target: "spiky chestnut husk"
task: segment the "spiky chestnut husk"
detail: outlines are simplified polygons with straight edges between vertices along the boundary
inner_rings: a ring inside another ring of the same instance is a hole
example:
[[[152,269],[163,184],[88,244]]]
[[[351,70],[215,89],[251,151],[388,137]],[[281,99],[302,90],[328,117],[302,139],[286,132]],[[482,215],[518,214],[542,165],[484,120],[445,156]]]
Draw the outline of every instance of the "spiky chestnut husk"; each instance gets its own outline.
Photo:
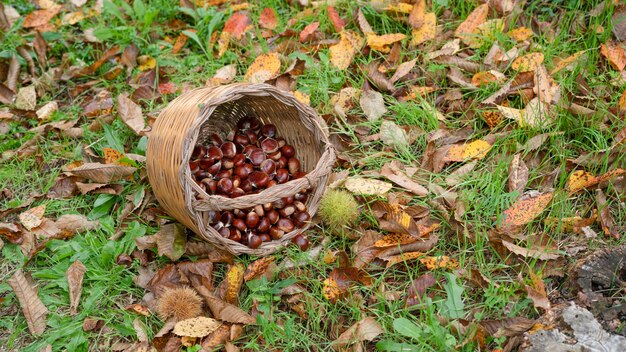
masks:
[[[318,213],[322,221],[329,226],[334,233],[342,233],[343,228],[354,224],[359,216],[359,204],[350,192],[335,189],[331,189],[326,192],[322,198],[319,206]]]
[[[179,321],[196,317],[202,313],[202,299],[194,289],[187,287],[181,287],[177,288],[167,288],[157,300],[157,312],[160,318],[164,321],[172,317]]]

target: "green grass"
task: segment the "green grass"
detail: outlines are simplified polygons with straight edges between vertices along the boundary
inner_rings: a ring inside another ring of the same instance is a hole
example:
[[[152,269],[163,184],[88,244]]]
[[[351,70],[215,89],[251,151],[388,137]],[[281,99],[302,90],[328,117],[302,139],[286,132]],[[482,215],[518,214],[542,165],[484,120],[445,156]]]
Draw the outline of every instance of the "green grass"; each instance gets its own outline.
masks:
[[[520,194],[507,191],[508,167],[519,146],[540,133],[553,133],[539,150],[520,152],[529,165],[529,189],[554,189],[555,197],[544,212],[525,229],[524,235],[547,234],[552,244],[572,239],[561,223],[551,228],[544,225],[545,218],[590,217],[597,206],[593,189],[571,196],[564,190],[571,171],[583,169],[597,175],[626,165],[624,154],[611,161],[606,157],[584,168],[570,162],[584,153],[598,154],[612,145],[615,134],[626,126],[626,122],[604,113],[615,106],[624,88],[610,84],[617,75],[600,55],[599,46],[611,39],[611,6],[597,16],[587,15],[597,2],[532,0],[496,39],[506,51],[517,44],[503,33],[520,25],[531,27],[531,17],[548,22],[558,18],[553,37],[547,31],[533,37],[530,52],[542,51],[548,72],[554,67],[553,60],[584,50],[586,57],[578,61],[573,71],[562,70],[553,77],[566,97],[578,95],[581,80],[589,86],[597,114],[577,117],[564,107],[558,108],[554,122],[542,129],[521,128],[513,121],[504,121],[491,131],[479,117],[482,108],[477,104],[501,88],[495,83],[473,91],[462,90],[463,98],[474,102],[466,112],[450,115],[442,122],[424,107],[423,101],[436,107],[438,97],[457,87],[445,77],[447,65],[419,60],[420,71],[442,79],[434,83],[442,89],[421,99],[400,103],[386,93],[387,119],[422,131],[409,150],[377,154],[386,147],[379,140],[360,144],[357,126],[377,133],[383,120],[368,123],[357,103],[349,113],[351,124],[329,126],[355,144],[351,152],[361,164],[349,169],[351,175],[377,169],[394,159],[413,167],[420,163],[427,144],[427,134],[441,128],[458,129],[470,126],[475,132],[470,141],[495,133],[496,141],[488,155],[453,189],[466,211],[457,220],[433,207],[433,197],[416,197],[410,202],[431,208],[432,217],[441,222],[438,244],[427,254],[449,256],[459,262],[459,268],[481,272],[490,282],[480,289],[461,276],[453,283],[446,268],[429,271],[417,261],[369,270],[373,285],[354,284],[347,298],[331,304],[322,294],[323,281],[338,264],[306,259],[308,255],[290,247],[276,254],[277,263],[286,258],[307,262],[296,270],[279,272],[268,280],[249,281],[240,292],[241,308],[265,313],[234,343],[243,350],[266,350],[270,347],[286,351],[331,350],[331,342],[344,330],[364,317],[375,317],[385,332],[367,347],[396,351],[401,343],[412,351],[477,350],[477,343],[438,318],[457,319],[449,310],[450,291],[463,300],[463,318],[473,321],[520,316],[535,318],[542,314],[525,295],[522,282],[529,283],[529,271],[542,272],[550,265],[528,258],[522,262],[494,250],[488,236]],[[46,216],[54,219],[61,214],[80,213],[101,220],[101,227],[66,240],[53,240],[28,263],[19,246],[3,241],[0,269],[0,351],[39,351],[50,343],[55,351],[109,350],[113,342],[137,340],[132,321],[140,319],[151,338],[164,324],[155,316],[141,317],[124,309],[128,304],[140,302],[145,292],[133,283],[139,264],[137,260],[128,268],[115,264],[116,256],[136,250],[135,238],[158,231],[154,226],[133,217],[122,239],[111,241],[127,196],[146,184],[138,178],[121,182],[125,190],[120,196],[96,195],[77,196],[67,200],[37,199],[32,205],[47,204]],[[107,4],[103,13],[44,36],[48,43],[48,58],[55,58],[57,66],[65,53],[68,65],[89,65],[111,46],[137,45],[140,54],[155,57],[159,68],[170,70],[167,78],[177,86],[200,87],[221,67],[235,63],[239,82],[257,54],[273,51],[264,40],[245,40],[232,44],[224,56],[218,58],[208,41],[213,33],[219,34],[231,12],[227,7],[181,11],[176,1],[147,0],[144,7],[117,0]],[[118,63],[107,62],[91,77],[71,82],[57,82],[59,87],[38,98],[38,107],[53,99],[68,102],[53,117],[53,121],[78,120],[85,130],[83,139],[59,138],[55,132],[46,133],[38,144],[38,157],[11,158],[0,165],[0,189],[11,189],[12,199],[0,199],[0,209],[13,208],[35,194],[45,194],[54,184],[64,164],[81,159],[84,145],[100,156],[103,148],[121,145],[126,152],[144,154],[146,141],[134,135],[118,118],[105,130],[93,132],[86,128],[93,120],[82,118],[81,104],[102,88],[111,92],[113,97],[132,90],[123,74],[108,82],[100,77]],[[283,70],[295,58],[306,61],[306,71],[296,79],[296,89],[311,96],[311,104],[321,115],[332,116],[331,97],[345,87],[364,87],[367,63],[384,60],[388,56],[375,51],[356,56],[351,70],[341,71],[331,65],[328,48],[323,47],[310,51],[284,52]],[[6,280],[21,267],[38,283],[38,295],[50,312],[46,331],[39,337],[31,336],[15,295]],[[297,32],[316,20],[324,33],[335,33],[324,6],[288,25],[300,10],[277,0],[251,1],[248,12],[256,37],[262,36],[257,17],[266,6],[277,10],[278,33],[290,28]],[[474,1],[432,0],[432,7],[445,31],[454,30],[478,4]],[[87,267],[79,313],[71,317],[65,270],[78,259]],[[7,122],[11,131],[0,137],[0,153],[10,152],[33,137],[34,118]],[[438,281],[431,289],[424,308],[405,309],[403,297],[411,282],[428,272]],[[363,13],[376,33],[411,33],[411,28],[388,13],[362,6]],[[10,58],[18,47],[33,40],[18,23],[1,38],[0,58]],[[332,235],[322,224],[309,234],[316,244],[330,236],[323,252],[348,252],[355,241]],[[626,224],[623,191],[611,184],[605,191],[611,213],[617,225]],[[182,54],[172,54],[173,41],[181,31],[167,26],[173,20],[185,22],[186,29],[195,29],[200,42],[189,39]],[[304,289],[300,297],[306,317],[299,316],[278,292],[294,282]],[[335,6],[351,30],[360,32],[353,15],[358,8],[355,2],[345,0]],[[444,179],[461,165],[453,162],[437,175],[420,171],[423,180],[448,189]],[[603,237],[601,226],[593,225],[600,239],[583,243],[593,250],[624,242]],[[142,103],[143,112],[157,114],[177,95]],[[378,224],[367,205],[374,199],[362,199],[361,227],[374,227]],[[96,332],[83,332],[82,323],[86,317],[104,320],[106,329]],[[92,89],[71,99],[70,89],[93,78],[99,80]],[[402,62],[426,55],[425,50],[406,49],[408,39],[404,40]],[[494,41],[474,50],[469,59],[481,63]],[[91,28],[103,45],[86,44],[79,35]],[[22,14],[36,9],[27,1],[17,1],[12,5]],[[226,265],[217,265],[214,275],[217,285],[225,276]],[[505,339],[487,338],[489,348],[503,348]],[[427,85],[425,75],[406,83],[419,86]],[[521,108],[525,103],[511,96],[511,106]],[[256,258],[242,256],[236,260],[247,265]],[[443,41],[425,46],[437,50]],[[558,289],[564,282],[551,277]],[[602,24],[604,33],[591,29]],[[512,78],[511,68],[501,71]],[[545,181],[554,172],[554,181]],[[169,261],[160,257],[159,265]]]

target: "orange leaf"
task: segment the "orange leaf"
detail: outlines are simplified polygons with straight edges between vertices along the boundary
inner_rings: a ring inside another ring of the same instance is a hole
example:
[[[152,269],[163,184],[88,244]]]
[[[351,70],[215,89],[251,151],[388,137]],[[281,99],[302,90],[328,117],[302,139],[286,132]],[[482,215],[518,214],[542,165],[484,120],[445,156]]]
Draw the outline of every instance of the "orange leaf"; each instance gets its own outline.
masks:
[[[432,270],[440,268],[454,269],[458,267],[458,261],[454,260],[447,256],[426,256],[428,257],[420,258],[420,262],[426,266],[428,270]]]
[[[461,38],[465,42],[469,38],[473,36],[473,32],[478,26],[486,21],[489,9],[488,4],[482,4],[475,9],[471,12],[463,23],[457,28],[455,32],[455,36]]]
[[[380,239],[375,242],[373,246],[379,248],[384,248],[396,246],[401,246],[405,244],[413,243],[417,240],[415,237],[408,234],[397,233],[393,233],[384,236]]]
[[[533,34],[532,30],[526,27],[520,27],[511,30],[507,33],[509,37],[510,37],[516,41],[519,42],[530,39],[533,35]]]
[[[425,21],[425,6],[426,8],[425,0],[418,0],[417,3],[413,6],[412,10],[409,15],[408,20],[409,24],[415,29],[419,29],[424,25]]]
[[[482,113],[482,117],[485,122],[486,122],[490,129],[492,129],[498,125],[503,119],[502,114],[498,111],[493,110],[491,111],[485,111]]]
[[[278,24],[275,11],[271,8],[266,8],[260,13],[259,25],[263,28],[272,30],[276,28]]]
[[[52,19],[55,16],[60,12],[62,6],[58,5],[59,6],[54,6],[47,9],[40,10],[36,10],[28,14],[25,19],[22,25],[25,28],[30,28],[42,26],[48,24]]]
[[[534,196],[526,195],[517,200],[512,206],[503,212],[503,219],[500,225],[500,229],[510,229],[524,225],[530,222],[544,210],[550,202],[553,196],[553,192],[548,192]]]
[[[413,260],[421,257],[425,254],[421,252],[410,252],[408,253],[402,253],[398,255],[394,256],[390,258],[389,259],[386,265],[386,269],[396,264],[404,262]]]
[[[520,72],[535,71],[536,68],[543,63],[544,59],[543,53],[530,53],[518,58],[513,62],[511,67],[515,70]]]
[[[224,300],[228,303],[235,304],[238,300],[238,296],[243,283],[244,276],[244,272],[243,265],[239,263],[231,266],[227,272],[225,280],[226,284],[226,289],[224,293]]]
[[[407,36],[400,33],[391,34],[377,35],[371,31],[370,33],[366,33],[367,44],[372,50],[376,50],[387,54],[390,50],[389,45],[402,40]]]
[[[327,10],[328,16],[335,29],[336,32],[340,33],[345,25],[345,21],[340,17],[335,8],[331,6],[327,6]]]
[[[427,12],[429,13],[425,13],[422,26],[416,29],[412,29],[412,37],[411,44],[415,46],[423,43],[427,41],[435,39],[436,33],[436,29],[437,21],[436,14],[432,12]]]
[[[280,71],[281,62],[279,54],[275,53],[271,53],[258,56],[250,66],[244,78],[245,81],[253,83],[262,83],[268,80],[276,77]]]
[[[230,33],[230,36],[238,40],[242,39],[244,33],[246,29],[250,22],[246,14],[239,12],[231,14],[231,16],[226,22],[224,26],[224,32]]]
[[[503,77],[503,75],[498,76],[498,75],[491,71],[480,71],[482,72],[477,72],[472,78],[471,83],[476,86],[479,87],[492,83],[501,81]]]
[[[611,66],[618,71],[622,71],[626,66],[626,54],[624,49],[621,44],[611,43],[601,44],[601,54],[606,58]]]
[[[274,262],[275,258],[273,257],[265,257],[255,261],[248,266],[245,271],[244,275],[244,279],[246,282],[258,277],[264,274],[268,269],[270,265]]]
[[[302,43],[306,42],[311,40],[315,31],[316,31],[319,26],[319,22],[313,22],[305,27],[300,33],[299,36],[299,41]]]
[[[584,54],[584,51],[580,51],[564,59],[556,61],[558,60],[555,59],[555,66],[553,70],[549,73],[552,75],[569,66],[573,63],[583,54]]]
[[[626,89],[622,94],[620,98],[618,103],[618,107],[619,111],[626,111]]]
[[[175,54],[176,54],[182,50],[182,49],[186,43],[188,38],[185,34],[181,33],[180,33],[175,42],[173,46],[172,53]]]

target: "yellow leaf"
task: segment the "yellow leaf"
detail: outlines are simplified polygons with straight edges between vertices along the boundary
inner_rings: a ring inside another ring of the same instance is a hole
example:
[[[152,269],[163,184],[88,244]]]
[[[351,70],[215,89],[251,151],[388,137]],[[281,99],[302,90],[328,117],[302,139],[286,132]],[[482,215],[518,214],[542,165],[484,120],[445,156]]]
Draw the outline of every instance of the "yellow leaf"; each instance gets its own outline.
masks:
[[[543,63],[544,59],[543,53],[530,53],[516,59],[512,64],[513,69],[520,72],[535,71],[536,68]]]
[[[502,32],[504,28],[504,21],[501,19],[493,19],[485,22],[481,24],[475,28],[471,35],[466,35],[462,37],[462,41],[466,44],[472,48],[479,48],[487,42],[491,42],[495,40],[496,33]]]
[[[608,61],[611,66],[618,71],[622,71],[626,66],[626,53],[622,45],[618,43],[607,43],[601,45],[601,53]]]
[[[506,77],[500,73],[491,69],[490,71],[484,71],[478,72],[473,76],[471,81],[472,85],[479,87],[483,86],[488,84],[502,81]]]
[[[293,92],[293,94],[297,100],[306,105],[310,105],[310,97],[309,95],[296,90],[296,91]]]
[[[354,177],[346,180],[344,184],[344,187],[354,194],[358,194],[381,195],[386,193],[392,188],[392,184],[390,183],[378,180],[365,178],[361,177]]]
[[[384,236],[380,239],[375,242],[373,246],[377,248],[384,248],[407,244],[415,242],[417,238],[413,236],[408,234],[397,233],[393,233]]]
[[[330,277],[323,281],[323,294],[326,299],[331,302],[336,302],[342,295],[342,293],[337,282],[334,278]]]
[[[432,12],[427,12],[429,13],[425,13],[423,24],[420,28],[412,30],[412,38],[411,43],[413,46],[418,45],[427,41],[435,39],[436,33],[436,23],[437,21],[436,14]]]
[[[457,145],[452,146],[448,151],[445,157],[444,156],[444,161],[452,161],[459,162],[464,161],[470,159],[480,159],[484,158],[492,146],[487,142],[483,140],[477,140],[467,144]]]
[[[280,71],[281,62],[280,61],[280,57],[278,53],[271,53],[258,56],[250,66],[244,77],[245,82],[258,83],[263,83],[268,80],[274,78]]]
[[[142,55],[137,58],[137,62],[139,63],[138,69],[141,71],[144,71],[152,69],[156,67],[156,61],[153,57],[146,55]]]
[[[413,5],[406,3],[398,3],[396,4],[390,4],[383,8],[386,11],[394,12],[399,13],[406,14],[410,14],[413,8]]]
[[[566,187],[571,193],[577,192],[579,190],[584,189],[591,181],[592,183],[595,178],[596,177],[592,174],[583,170],[579,170],[572,172],[569,177],[567,182]]]
[[[463,23],[456,29],[455,33],[455,37],[459,37],[465,42],[465,38],[469,37],[473,35],[475,29],[480,25],[486,21],[489,10],[488,4],[482,4],[472,11]]]
[[[330,61],[333,66],[341,70],[347,69],[351,64],[355,54],[361,47],[363,38],[356,33],[349,31],[343,31],[340,33],[341,39],[339,43],[330,47],[329,49],[330,53]]]
[[[513,29],[508,32],[508,36],[518,42],[521,42],[530,39],[533,35],[533,34],[532,30],[526,27],[519,27],[514,29]]]
[[[429,256],[422,258],[420,258],[420,262],[426,266],[428,270],[432,270],[440,268],[454,269],[458,267],[458,262],[455,260],[447,256]]]
[[[231,266],[227,272],[225,280],[227,281],[224,297],[224,301],[232,304],[236,304],[240,290],[243,284],[244,273],[244,269],[243,264],[239,263]]]
[[[485,111],[482,113],[482,117],[485,122],[486,122],[490,129],[492,129],[498,125],[502,120],[503,118],[502,114],[498,111],[490,110],[492,111]]]
[[[398,263],[400,263],[416,259],[421,257],[425,254],[421,252],[411,252],[407,253],[404,253],[391,257],[388,262],[386,266],[388,268]]]
[[[550,75],[553,75],[563,69],[569,66],[574,62],[583,54],[584,54],[584,51],[580,51],[564,59],[558,61],[558,63],[555,59],[555,65],[554,69],[550,72]]]
[[[74,12],[71,12],[64,15],[62,19],[62,25],[73,25],[81,21],[85,18],[85,16],[82,11],[78,11]]]
[[[407,36],[401,33],[378,35],[372,32],[366,33],[366,34],[367,45],[373,50],[377,50],[383,53],[389,53],[390,49],[389,45],[402,40]]]
[[[503,212],[503,219],[500,228],[503,229],[509,229],[524,225],[530,222],[544,210],[550,202],[553,196],[553,192],[549,192],[533,196],[524,196],[519,199],[509,208]]]

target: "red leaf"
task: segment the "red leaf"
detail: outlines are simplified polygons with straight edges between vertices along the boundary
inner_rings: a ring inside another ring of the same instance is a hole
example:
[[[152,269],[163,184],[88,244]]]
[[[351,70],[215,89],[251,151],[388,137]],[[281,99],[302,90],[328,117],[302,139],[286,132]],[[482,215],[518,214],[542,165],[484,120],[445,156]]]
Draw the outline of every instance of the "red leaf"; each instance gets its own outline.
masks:
[[[345,26],[345,22],[339,15],[335,9],[335,8],[331,6],[327,6],[327,10],[328,16],[335,29],[336,32],[340,32],[342,31],[344,26]]]
[[[313,34],[317,29],[319,26],[319,22],[313,22],[305,27],[300,33],[299,36],[299,41],[303,43],[308,41],[312,39]]]
[[[259,23],[262,28],[268,29],[272,30],[276,28],[278,24],[275,11],[271,8],[266,8],[261,12],[260,16]]]
[[[250,22],[246,14],[238,12],[231,15],[231,16],[226,22],[223,31],[230,33],[231,37],[239,40],[241,39],[246,28]]]

